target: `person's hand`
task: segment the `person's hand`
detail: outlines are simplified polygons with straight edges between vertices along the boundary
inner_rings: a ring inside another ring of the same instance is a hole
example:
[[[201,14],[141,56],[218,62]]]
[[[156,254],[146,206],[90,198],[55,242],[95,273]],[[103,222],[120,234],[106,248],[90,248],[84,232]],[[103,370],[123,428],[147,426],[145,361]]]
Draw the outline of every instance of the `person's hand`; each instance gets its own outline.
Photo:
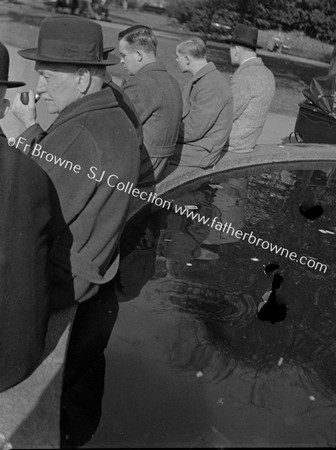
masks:
[[[9,441],[7,441],[6,436],[5,438],[4,434],[0,433],[0,450],[9,450],[13,449],[13,448]]]
[[[21,94],[19,93],[15,96],[12,107],[14,114],[26,128],[28,128],[36,123],[36,115],[37,117],[34,93],[31,89],[29,92],[29,101],[27,105],[22,103],[20,97]]]

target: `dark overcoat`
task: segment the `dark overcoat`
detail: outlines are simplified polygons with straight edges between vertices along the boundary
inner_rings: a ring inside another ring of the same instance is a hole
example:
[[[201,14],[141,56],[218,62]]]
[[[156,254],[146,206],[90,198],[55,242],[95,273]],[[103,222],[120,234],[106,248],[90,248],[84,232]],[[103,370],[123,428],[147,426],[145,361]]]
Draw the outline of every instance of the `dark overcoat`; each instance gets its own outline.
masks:
[[[1,209],[0,220],[0,392],[20,382],[35,368],[43,352],[49,314],[49,301],[47,271],[47,257],[53,236],[57,233],[56,226],[63,227],[62,219],[57,209],[57,198],[49,178],[39,166],[14,147],[9,147],[3,135],[0,139],[0,205]]]
[[[127,218],[131,195],[121,188],[128,183],[136,185],[139,177],[140,157],[139,140],[134,124],[120,105],[112,89],[106,85],[101,91],[87,95],[73,103],[63,110],[45,133],[37,124],[29,128],[21,135],[31,143],[29,154],[49,175],[57,191],[65,221],[67,225],[53,246],[50,257],[53,267],[52,287],[55,305],[60,307],[75,301],[84,301],[96,293],[99,286],[113,279],[118,267],[119,258],[118,243]],[[68,297],[73,285],[75,299]],[[72,243],[68,239],[68,230],[72,235]]]

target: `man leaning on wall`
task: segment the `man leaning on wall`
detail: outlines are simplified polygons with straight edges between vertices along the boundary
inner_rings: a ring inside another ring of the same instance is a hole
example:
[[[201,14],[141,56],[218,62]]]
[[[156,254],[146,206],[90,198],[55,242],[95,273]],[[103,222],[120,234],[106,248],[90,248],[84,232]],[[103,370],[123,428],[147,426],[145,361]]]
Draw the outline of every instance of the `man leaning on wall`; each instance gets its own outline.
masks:
[[[195,37],[180,43],[176,49],[177,62],[182,72],[190,72],[192,77],[183,90],[183,110],[181,127],[179,132],[177,150],[169,163],[173,165],[208,168],[213,166],[223,157],[232,124],[232,94],[227,81],[212,62],[208,62],[206,56],[206,45],[202,39]]]
[[[264,64],[262,60],[256,53],[258,36],[258,32],[257,28],[242,24],[238,24],[235,28],[231,40],[229,38],[231,63],[239,66],[233,75],[230,81],[230,85],[233,96],[233,105],[234,105],[232,130],[230,134],[228,151],[244,153],[253,151],[258,139],[262,132],[275,92],[275,80],[272,73]]]
[[[119,50],[122,63],[130,76],[121,86],[132,102],[140,118],[143,128],[143,142],[149,157],[142,160],[141,170],[140,185],[148,185],[157,183],[162,180],[168,163],[168,158],[174,154],[182,115],[182,97],[178,83],[167,71],[163,63],[157,60],[156,52],[158,41],[150,27],[142,25],[135,25],[119,33]]]

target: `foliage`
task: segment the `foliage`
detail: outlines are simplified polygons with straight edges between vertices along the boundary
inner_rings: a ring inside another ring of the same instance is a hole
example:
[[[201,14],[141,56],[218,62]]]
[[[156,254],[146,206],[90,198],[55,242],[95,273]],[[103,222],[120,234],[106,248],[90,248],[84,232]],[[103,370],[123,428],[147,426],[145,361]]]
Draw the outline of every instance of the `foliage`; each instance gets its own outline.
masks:
[[[239,22],[256,25],[259,29],[281,29],[285,31],[302,31],[308,36],[330,43],[336,43],[336,0],[172,0],[167,9],[170,16],[176,18],[179,22],[188,26],[191,31],[197,31],[205,35],[214,33],[213,22],[229,25]]]

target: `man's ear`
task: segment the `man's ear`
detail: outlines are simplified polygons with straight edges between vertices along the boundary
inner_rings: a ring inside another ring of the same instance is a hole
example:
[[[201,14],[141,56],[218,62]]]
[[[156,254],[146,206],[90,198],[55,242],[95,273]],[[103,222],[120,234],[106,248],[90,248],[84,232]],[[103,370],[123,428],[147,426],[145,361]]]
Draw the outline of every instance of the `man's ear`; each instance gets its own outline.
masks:
[[[4,118],[8,111],[10,107],[10,101],[7,99],[3,99],[1,103],[0,104],[0,119]]]
[[[190,64],[190,60],[189,56],[185,55],[186,60],[186,64],[189,65]]]
[[[83,67],[82,67],[80,68],[79,68],[76,75],[78,78],[78,85],[79,91],[83,94],[85,94],[89,88],[91,83],[91,74],[89,70]]]
[[[137,50],[136,52],[138,56],[137,58],[139,63],[140,62],[143,60],[143,56],[141,52],[142,51]]]

